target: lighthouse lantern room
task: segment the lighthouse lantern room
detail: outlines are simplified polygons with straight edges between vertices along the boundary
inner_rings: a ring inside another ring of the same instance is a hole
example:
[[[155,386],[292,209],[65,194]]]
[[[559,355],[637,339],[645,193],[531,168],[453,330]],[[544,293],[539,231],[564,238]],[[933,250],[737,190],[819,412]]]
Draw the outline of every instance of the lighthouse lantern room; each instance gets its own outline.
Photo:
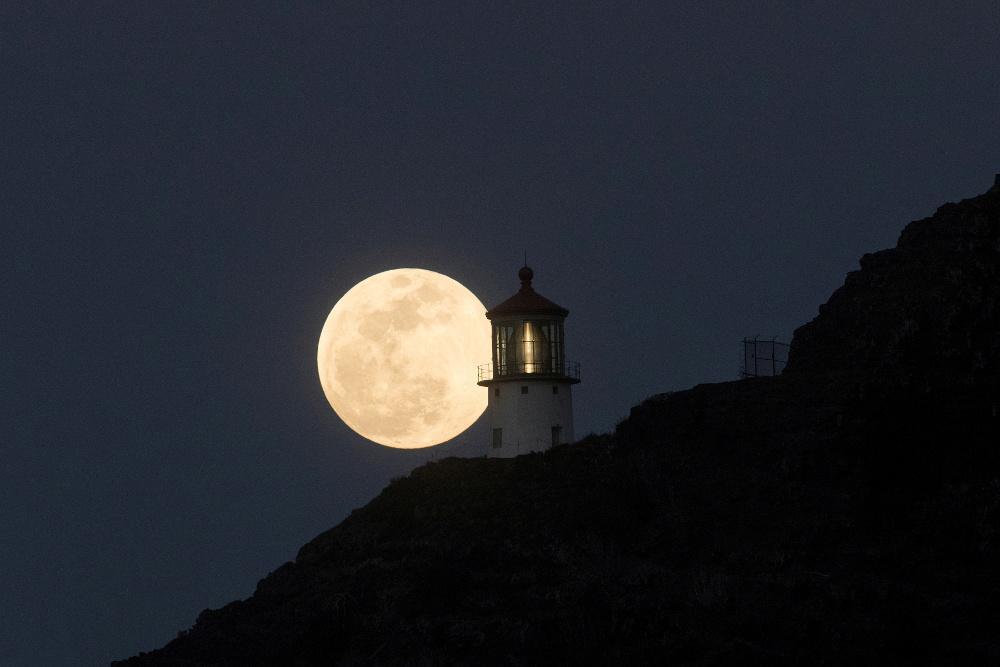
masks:
[[[522,286],[515,295],[485,313],[492,325],[492,361],[479,367],[479,384],[489,390],[487,412],[490,426],[489,457],[512,457],[523,453],[545,450],[557,444],[574,441],[571,386],[579,382],[579,364],[565,359],[564,323],[569,311],[538,294],[532,287],[533,270],[525,265],[518,274]]]

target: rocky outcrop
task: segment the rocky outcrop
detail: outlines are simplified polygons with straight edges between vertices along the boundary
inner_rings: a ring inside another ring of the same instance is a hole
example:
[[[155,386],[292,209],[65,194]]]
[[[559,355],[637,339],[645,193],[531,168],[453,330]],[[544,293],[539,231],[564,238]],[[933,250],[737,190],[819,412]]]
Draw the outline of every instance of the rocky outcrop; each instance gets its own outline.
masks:
[[[786,373],[850,373],[883,390],[914,392],[942,391],[949,387],[972,387],[995,381],[1000,364],[1000,175],[994,187],[981,196],[941,206],[933,216],[910,223],[902,233],[896,247],[861,257],[860,270],[849,273],[845,282],[820,309],[818,317],[795,332]]]
[[[757,664],[991,664],[1000,659],[1000,419],[997,415],[1000,186],[979,197],[943,207],[933,216],[907,226],[896,248],[867,256],[811,323],[797,330],[785,375],[712,385],[653,397],[635,407],[614,433],[514,459],[448,459],[418,468],[340,524],[303,547],[296,558],[261,580],[252,598],[201,613],[193,628],[159,650],[117,664],[135,665],[451,665],[742,663]]]

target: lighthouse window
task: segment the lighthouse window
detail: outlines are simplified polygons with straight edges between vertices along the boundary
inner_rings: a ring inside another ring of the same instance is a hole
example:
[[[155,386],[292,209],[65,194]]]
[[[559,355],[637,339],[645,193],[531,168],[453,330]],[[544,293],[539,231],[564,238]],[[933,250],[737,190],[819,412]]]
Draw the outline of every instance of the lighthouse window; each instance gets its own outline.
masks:
[[[520,333],[519,350],[523,367],[523,372],[528,373],[544,372],[546,368],[547,345],[543,328],[540,324],[530,320],[524,320],[521,326]]]
[[[502,448],[502,428],[494,428],[492,431],[492,448],[497,449]]]
[[[544,352],[544,365],[546,372],[562,373],[562,324],[557,322],[545,322],[542,328],[542,336],[545,342],[546,348]]]
[[[554,395],[559,393],[559,389],[558,385],[553,385],[552,388],[552,394],[554,394]]]
[[[556,426],[551,427],[551,446],[555,446],[560,444],[561,426]]]
[[[502,324],[498,325],[494,325],[495,342],[494,347],[495,358],[494,363],[497,370],[496,375],[504,375],[515,372],[515,369],[510,367],[511,355],[511,348],[510,344],[514,333],[514,328],[513,324]]]
[[[551,363],[550,346],[547,331],[550,327],[548,321],[521,320],[506,338],[498,339],[497,346],[497,352],[501,365],[505,367],[506,372],[512,374],[522,374],[551,372]]]
[[[500,389],[499,387],[495,387],[494,390],[494,396],[500,396]]]
[[[521,386],[521,394],[528,394],[528,386]]]
[[[556,323],[551,326],[551,331],[549,339],[550,343],[550,352],[552,372],[563,373],[563,325],[560,323]]]

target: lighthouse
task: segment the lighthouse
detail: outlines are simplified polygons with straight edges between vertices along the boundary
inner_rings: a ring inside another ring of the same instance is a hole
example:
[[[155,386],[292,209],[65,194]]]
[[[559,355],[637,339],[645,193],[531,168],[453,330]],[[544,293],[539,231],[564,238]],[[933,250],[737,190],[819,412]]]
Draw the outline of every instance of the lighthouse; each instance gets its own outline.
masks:
[[[487,410],[490,432],[487,455],[493,457],[511,457],[530,452],[542,451],[558,444],[574,441],[572,398],[571,386],[580,382],[579,364],[565,359],[564,321],[569,311],[537,293],[532,286],[533,270],[525,265],[517,272],[521,287],[516,294],[485,313],[492,326],[492,361],[479,367],[479,385],[489,389]]]

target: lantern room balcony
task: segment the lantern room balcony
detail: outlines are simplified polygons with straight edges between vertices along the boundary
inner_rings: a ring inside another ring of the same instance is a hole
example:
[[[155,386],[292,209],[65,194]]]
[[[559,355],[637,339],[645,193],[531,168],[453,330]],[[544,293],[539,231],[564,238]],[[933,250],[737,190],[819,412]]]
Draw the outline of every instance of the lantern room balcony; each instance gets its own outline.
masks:
[[[580,382],[580,363],[572,361],[564,361],[560,363],[544,362],[524,362],[508,363],[495,368],[493,363],[482,364],[478,366],[478,384],[485,386],[495,381],[511,379],[548,379],[572,383],[574,384]]]

